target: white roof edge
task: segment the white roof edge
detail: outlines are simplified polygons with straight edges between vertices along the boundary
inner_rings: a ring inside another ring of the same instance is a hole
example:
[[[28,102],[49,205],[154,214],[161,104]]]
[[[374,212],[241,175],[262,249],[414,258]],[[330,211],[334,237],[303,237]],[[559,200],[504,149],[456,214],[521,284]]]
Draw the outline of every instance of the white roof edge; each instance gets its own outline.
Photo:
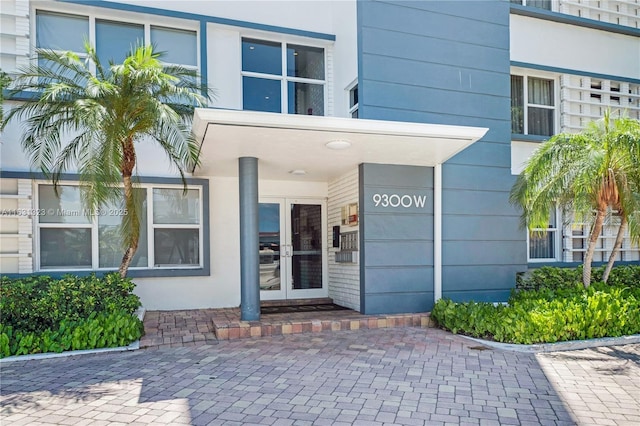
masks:
[[[202,141],[207,123],[253,127],[282,128],[304,130],[315,130],[351,133],[443,138],[468,140],[475,142],[484,136],[489,128],[407,122],[346,118],[338,117],[300,115],[234,110],[227,110],[208,108],[196,108],[194,116],[193,130],[198,139]]]

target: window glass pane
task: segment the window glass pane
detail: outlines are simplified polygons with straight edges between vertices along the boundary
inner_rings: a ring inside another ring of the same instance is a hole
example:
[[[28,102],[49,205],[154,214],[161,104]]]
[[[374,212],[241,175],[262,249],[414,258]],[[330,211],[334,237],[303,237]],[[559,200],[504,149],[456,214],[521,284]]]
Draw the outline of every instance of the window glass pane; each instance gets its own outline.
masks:
[[[107,67],[110,61],[119,64],[125,59],[136,46],[144,44],[144,26],[117,22],[96,20],[96,52],[103,67]]]
[[[302,83],[290,82],[288,84],[288,113],[293,114],[318,115],[324,115],[324,85]]]
[[[247,71],[271,74],[282,75],[282,56],[281,44],[276,42],[270,42],[251,39],[242,39],[242,70]]]
[[[527,0],[526,3],[527,6],[530,6],[544,9],[551,10],[551,0]]]
[[[91,268],[92,264],[91,245],[91,228],[40,228],[40,264],[42,268]]]
[[[185,265],[199,265],[199,233],[197,229],[154,229],[154,253],[156,266]]]
[[[281,80],[275,80],[265,79],[250,77],[243,77],[243,109],[247,110],[271,112],[281,113]]]
[[[58,195],[56,195],[53,185],[38,185],[39,208],[43,214],[39,216],[39,223],[65,223],[86,224],[90,223],[90,219],[85,215],[85,210],[81,202],[80,189],[78,186],[58,186]]]
[[[358,98],[358,86],[356,85],[355,87],[351,89],[349,93],[350,95],[350,107],[352,107],[359,103]]]
[[[529,255],[531,259],[550,259],[555,258],[555,232],[551,231],[545,232],[547,233],[534,232],[530,234],[529,243]]]
[[[56,77],[58,76],[65,78],[70,79],[81,85],[86,84],[86,78],[79,78],[76,72],[58,64],[58,63],[47,60],[41,57],[38,57],[38,66],[45,68],[53,72],[57,76],[52,78],[39,76],[39,82],[44,83],[60,82],[62,80]]]
[[[188,31],[151,26],[151,41],[154,46],[156,51],[163,52],[162,60],[167,63],[177,64],[191,66],[197,66],[197,40],[195,31]]]
[[[84,52],[84,42],[89,36],[89,22],[88,17],[84,17],[71,15],[67,15],[38,11],[36,15],[36,43],[37,47],[59,50],[68,50],[78,52]]]
[[[153,218],[155,224],[199,224],[200,208],[199,191],[194,189],[187,190],[186,196],[182,189],[155,188],[153,191]]]
[[[260,270],[260,290],[281,290],[280,281],[280,203],[259,203],[259,248]]]
[[[528,103],[532,104],[552,106],[554,105],[553,92],[553,80],[528,77]]]
[[[539,108],[528,106],[528,134],[532,135],[551,136],[554,134],[554,125],[553,121],[554,113],[554,109]]]
[[[101,210],[98,219],[99,268],[117,268],[120,264],[125,251],[120,233],[119,227],[124,215],[130,213],[123,208],[125,202],[105,206]],[[147,221],[147,213],[146,190],[142,189],[134,190],[140,206],[139,212],[140,228],[139,245],[130,265],[132,267],[148,267],[148,244]]]
[[[324,80],[324,49],[319,48],[295,45],[287,45],[287,76]]]
[[[511,124],[512,128],[511,132],[515,134],[524,134],[524,120],[523,77],[521,76],[511,76]]]

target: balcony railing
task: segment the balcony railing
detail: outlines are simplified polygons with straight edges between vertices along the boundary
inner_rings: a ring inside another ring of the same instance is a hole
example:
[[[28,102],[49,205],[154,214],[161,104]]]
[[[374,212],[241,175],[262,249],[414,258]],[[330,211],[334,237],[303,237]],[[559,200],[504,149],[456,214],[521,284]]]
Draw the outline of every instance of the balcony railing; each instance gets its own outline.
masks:
[[[640,0],[511,0],[512,3],[561,13],[594,20],[613,24],[635,28],[640,28]]]

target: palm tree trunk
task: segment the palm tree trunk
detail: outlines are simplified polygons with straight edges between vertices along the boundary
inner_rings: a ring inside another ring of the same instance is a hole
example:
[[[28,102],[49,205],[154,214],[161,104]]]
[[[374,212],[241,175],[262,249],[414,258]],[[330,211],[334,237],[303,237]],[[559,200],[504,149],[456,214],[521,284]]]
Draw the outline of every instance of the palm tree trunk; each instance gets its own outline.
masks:
[[[602,280],[606,283],[614,264],[616,256],[619,252],[622,245],[623,240],[627,225],[627,220],[626,215],[623,214],[616,238],[615,243],[609,258],[608,263],[603,274]]]
[[[589,237],[589,241],[583,264],[583,284],[586,289],[590,286],[591,276],[591,265],[598,237],[600,235],[606,214],[606,207],[604,208],[598,208],[596,218]]]
[[[137,206],[134,199],[133,187],[131,178],[135,166],[136,158],[135,149],[133,145],[133,140],[129,139],[122,144],[123,148],[123,161],[121,170],[123,178],[124,194],[129,224],[128,234],[126,238],[129,246],[124,253],[119,269],[119,273],[122,278],[126,277],[129,266],[138,248],[140,231],[140,223]]]

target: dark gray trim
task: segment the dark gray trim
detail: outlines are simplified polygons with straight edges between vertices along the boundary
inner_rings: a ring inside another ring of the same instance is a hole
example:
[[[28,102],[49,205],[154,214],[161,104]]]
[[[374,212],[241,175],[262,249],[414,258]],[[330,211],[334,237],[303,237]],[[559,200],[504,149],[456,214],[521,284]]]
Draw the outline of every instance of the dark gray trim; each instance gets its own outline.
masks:
[[[547,20],[555,22],[573,25],[588,28],[637,37],[640,37],[640,29],[627,26],[619,25],[585,18],[556,12],[534,7],[515,4],[510,4],[510,12],[514,14],[524,16]]]
[[[202,186],[203,208],[202,228],[203,232],[203,251],[202,268],[184,269],[167,269],[153,268],[128,271],[128,276],[133,278],[140,277],[170,277],[193,276],[210,276],[211,272],[210,259],[210,213],[209,190],[209,180],[200,178],[185,178],[187,185]],[[15,179],[50,180],[44,173],[40,172],[10,171],[0,170],[0,178]],[[65,274],[84,275],[94,272],[101,274],[109,271],[98,270],[94,271],[80,270],[59,270],[54,271],[42,271],[26,274],[5,274],[10,276],[45,275],[54,276],[60,276]],[[142,176],[137,178],[137,182],[144,184],[164,184],[181,185],[183,181],[179,178]],[[75,174],[68,173],[61,175],[60,180],[65,181],[79,182],[79,175]]]
[[[367,269],[363,260],[366,258],[366,251],[365,236],[364,234],[366,218],[362,211],[362,206],[364,206],[365,199],[364,170],[364,165],[362,162],[358,167],[358,193],[359,219],[358,233],[359,231],[359,248],[360,252],[359,273],[360,273],[359,282],[360,312],[363,313],[367,312],[366,281],[366,273]]]
[[[542,142],[546,141],[551,137],[549,136],[532,135],[516,134],[511,134],[511,140],[514,141],[536,142]]]
[[[511,67],[517,67],[552,72],[556,73],[569,74],[602,79],[627,82],[634,84],[640,84],[640,79],[626,77],[606,74],[596,73],[586,71],[557,67],[515,61],[511,61]]]
[[[242,157],[238,159],[239,171],[239,183],[240,253],[241,290],[241,321],[260,321],[260,290],[259,253],[257,249],[259,245],[259,203],[258,180],[258,159],[254,157]]]

